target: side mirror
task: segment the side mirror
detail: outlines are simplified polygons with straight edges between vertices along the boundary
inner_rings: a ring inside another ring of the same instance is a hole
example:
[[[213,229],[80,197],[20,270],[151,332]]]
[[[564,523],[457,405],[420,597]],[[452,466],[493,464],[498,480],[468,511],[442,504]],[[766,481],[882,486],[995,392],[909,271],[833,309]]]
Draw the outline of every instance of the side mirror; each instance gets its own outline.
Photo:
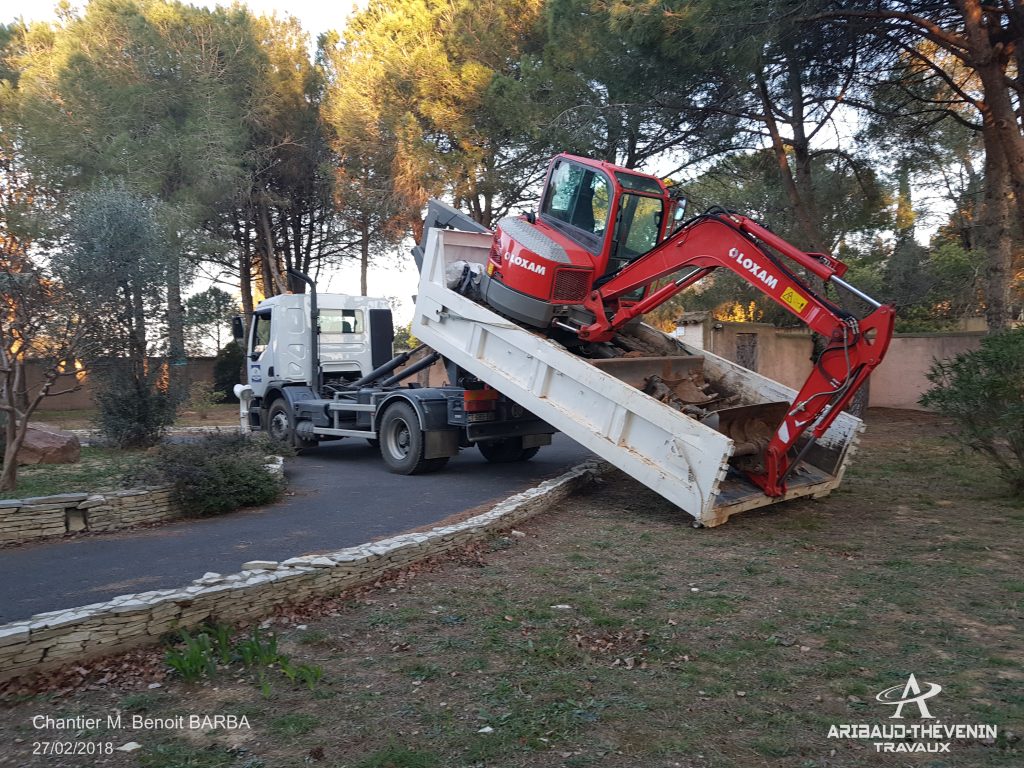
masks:
[[[678,224],[684,220],[688,203],[687,199],[681,197],[676,200],[673,216],[674,222]]]
[[[232,319],[232,332],[233,338],[237,341],[241,341],[244,337],[244,323],[242,317],[238,316],[234,316]]]

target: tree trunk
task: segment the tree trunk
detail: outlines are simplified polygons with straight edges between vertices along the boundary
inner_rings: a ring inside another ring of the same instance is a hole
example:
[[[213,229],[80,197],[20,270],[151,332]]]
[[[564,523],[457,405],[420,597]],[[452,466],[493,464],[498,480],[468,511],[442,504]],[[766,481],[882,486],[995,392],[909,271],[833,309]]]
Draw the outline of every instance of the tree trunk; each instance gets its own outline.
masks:
[[[267,292],[268,296],[282,294],[288,292],[288,283],[281,275],[275,249],[275,243],[268,210],[266,205],[261,203],[259,207],[260,224],[262,232],[264,265],[266,270],[264,277],[264,283],[267,288],[273,287],[273,293]]]
[[[0,491],[12,490],[16,487],[17,477],[17,452],[21,445],[17,441],[17,429],[18,421],[15,413],[5,411],[4,428],[5,437],[4,442],[5,450],[2,469],[0,473]],[[8,373],[6,377],[7,384],[5,391],[8,406],[16,407],[13,395],[12,373]],[[10,360],[8,365],[17,365]]]
[[[795,174],[793,184],[802,207],[797,213],[807,237],[809,248],[817,252],[828,253],[830,248],[821,231],[813,174],[810,148],[805,127],[804,95],[802,78],[803,74],[799,61],[791,55],[787,60],[791,118],[790,125],[793,136],[792,143],[794,156]],[[785,172],[790,173],[787,161]]]
[[[1007,182],[1013,193],[1019,218],[1024,221],[1024,140],[1010,94],[1007,78],[1008,56],[1007,49],[1000,43],[994,46],[990,37],[991,30],[984,20],[984,13],[979,0],[957,0],[965,23],[964,31],[969,43],[971,62],[981,81],[984,98],[982,109],[984,130],[991,133],[1001,147],[1005,160]]]
[[[794,212],[796,220],[806,239],[805,247],[823,252],[827,250],[824,246],[817,224],[811,217],[811,210],[796,183],[789,161],[784,141],[774,114],[774,105],[761,72],[757,72],[756,77],[763,109],[765,125],[769,133],[781,183]],[[809,176],[809,158],[806,170]]]
[[[1013,255],[1012,240],[1012,207],[1008,168],[1002,145],[997,136],[986,127],[983,133],[985,144],[985,189],[982,237],[986,256],[985,271],[986,322],[990,333],[1006,329],[1010,324],[1010,288]]]
[[[183,401],[186,396],[186,362],[184,335],[184,309],[181,298],[181,266],[177,248],[173,247],[167,266],[167,311],[168,333],[168,358],[169,362],[168,379],[168,389],[172,402],[177,403]]]
[[[368,296],[368,271],[370,238],[369,223],[365,215],[361,224],[360,241],[360,296]]]
[[[18,467],[16,458],[17,450],[13,445],[14,441],[11,441],[7,446],[4,458],[2,472],[0,472],[0,491],[7,491],[16,489],[17,479],[17,471]]]
[[[137,286],[126,287],[125,291],[131,307],[131,324],[129,340],[129,352],[133,375],[139,378],[145,375],[147,358],[145,311],[144,301],[141,289]]]
[[[254,299],[252,291],[252,257],[249,240],[248,232],[246,232],[239,259],[239,268],[240,290],[244,325],[247,336],[254,308]]]
[[[41,386],[19,417],[16,413],[7,412],[5,423],[5,450],[2,470],[0,470],[0,491],[13,490],[17,482],[17,455],[25,440],[31,416],[48,394],[60,374],[58,369],[55,367],[48,370]],[[26,382],[25,362],[21,359],[7,361],[14,373],[14,387],[17,388],[19,382]],[[12,388],[8,387],[8,406],[13,404],[10,395]],[[11,382],[10,375],[6,381]],[[27,384],[21,384],[26,388]]]

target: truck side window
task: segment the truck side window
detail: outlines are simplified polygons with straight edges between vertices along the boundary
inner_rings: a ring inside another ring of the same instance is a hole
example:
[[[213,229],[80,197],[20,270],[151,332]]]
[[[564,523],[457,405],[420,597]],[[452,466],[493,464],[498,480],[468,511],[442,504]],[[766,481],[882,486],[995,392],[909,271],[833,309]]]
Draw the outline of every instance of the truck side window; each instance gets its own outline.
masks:
[[[364,324],[363,311],[356,309],[345,309],[341,310],[331,309],[326,309],[320,311],[320,331],[322,335],[337,334],[364,334]]]
[[[254,325],[252,354],[261,354],[266,350],[271,338],[271,312],[254,314],[253,319]]]

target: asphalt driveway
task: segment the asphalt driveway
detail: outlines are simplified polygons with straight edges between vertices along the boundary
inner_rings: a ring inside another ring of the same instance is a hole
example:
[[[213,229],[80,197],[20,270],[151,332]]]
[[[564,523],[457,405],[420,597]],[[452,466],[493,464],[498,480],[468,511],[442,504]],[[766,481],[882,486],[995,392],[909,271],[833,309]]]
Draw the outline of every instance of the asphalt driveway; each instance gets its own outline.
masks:
[[[179,522],[147,529],[38,543],[0,551],[0,623],[22,619],[36,613],[100,602],[122,594],[182,586],[208,572],[236,573],[243,562],[254,559],[280,560],[306,553],[339,549],[440,521],[449,516],[502,498],[553,476],[589,457],[589,453],[563,435],[555,435],[553,443],[528,462],[500,465],[488,464],[475,449],[464,450],[440,473],[408,477],[387,473],[377,452],[361,440],[345,440],[320,447],[287,462],[290,495],[278,504],[208,519]]]

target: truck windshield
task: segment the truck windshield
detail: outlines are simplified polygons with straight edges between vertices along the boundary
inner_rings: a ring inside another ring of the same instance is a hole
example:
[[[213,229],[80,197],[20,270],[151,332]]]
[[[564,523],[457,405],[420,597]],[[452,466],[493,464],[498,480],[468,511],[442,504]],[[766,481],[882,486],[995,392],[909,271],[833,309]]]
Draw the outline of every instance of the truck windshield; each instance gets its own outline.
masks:
[[[321,335],[360,334],[364,332],[363,311],[351,309],[325,309],[320,311],[320,329]]]

